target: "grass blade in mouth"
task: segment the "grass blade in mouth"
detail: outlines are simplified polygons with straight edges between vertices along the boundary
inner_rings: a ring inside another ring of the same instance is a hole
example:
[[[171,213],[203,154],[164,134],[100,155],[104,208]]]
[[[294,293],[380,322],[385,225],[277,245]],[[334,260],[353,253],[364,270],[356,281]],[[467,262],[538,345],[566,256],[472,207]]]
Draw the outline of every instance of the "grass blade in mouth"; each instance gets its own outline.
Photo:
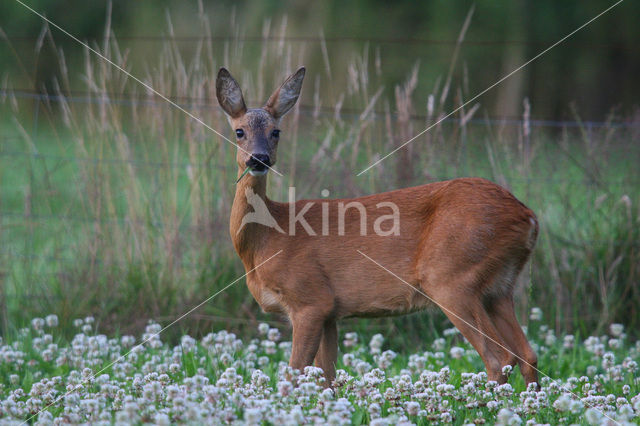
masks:
[[[249,167],[247,167],[239,178],[237,179],[236,184],[240,182],[239,181],[252,169]]]

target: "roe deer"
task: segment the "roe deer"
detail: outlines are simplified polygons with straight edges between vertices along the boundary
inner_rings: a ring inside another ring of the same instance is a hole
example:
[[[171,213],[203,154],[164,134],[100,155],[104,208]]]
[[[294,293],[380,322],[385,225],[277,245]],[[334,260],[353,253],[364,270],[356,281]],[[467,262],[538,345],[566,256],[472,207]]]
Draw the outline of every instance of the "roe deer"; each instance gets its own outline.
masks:
[[[538,227],[535,214],[502,187],[481,178],[461,178],[347,200],[308,200],[286,203],[272,201],[266,197],[266,172],[275,164],[279,137],[279,120],[293,107],[299,96],[305,71],[302,67],[287,79],[271,96],[262,108],[247,109],[239,85],[224,67],[218,73],[216,84],[217,98],[237,136],[238,183],[230,217],[230,231],[234,246],[247,271],[247,286],[264,311],[285,313],[293,326],[293,342],[290,366],[301,370],[314,362],[323,369],[328,385],[334,380],[338,343],[337,320],[345,317],[398,315],[438,305],[482,357],[490,380],[504,383],[508,379],[502,372],[502,366],[518,364],[527,383],[537,382],[537,359],[515,316],[513,300],[514,285],[536,242]],[[362,219],[367,216],[379,217],[383,207],[399,216],[384,231],[379,220],[372,225]],[[373,264],[371,260],[381,263],[398,277]],[[252,269],[270,257],[274,258],[257,269]],[[266,220],[251,220],[262,213]]]

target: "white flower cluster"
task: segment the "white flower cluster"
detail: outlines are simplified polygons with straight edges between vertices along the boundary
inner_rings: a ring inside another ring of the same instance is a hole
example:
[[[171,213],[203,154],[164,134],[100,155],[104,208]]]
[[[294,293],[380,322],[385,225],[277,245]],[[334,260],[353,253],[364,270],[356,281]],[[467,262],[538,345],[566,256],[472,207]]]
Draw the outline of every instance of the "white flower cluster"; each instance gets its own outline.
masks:
[[[547,423],[630,424],[639,420],[640,410],[638,367],[640,344],[629,345],[622,326],[611,325],[611,336],[591,337],[579,343],[574,336],[556,336],[546,327],[538,326],[532,339],[542,354],[540,367],[553,373],[566,351],[575,361],[572,370],[585,369],[582,375],[552,379],[543,376],[539,385],[522,386],[520,377],[504,385],[487,380],[481,361],[459,334],[450,331],[432,344],[430,351],[405,355],[384,349],[384,335],[376,334],[368,342],[352,332],[344,334],[342,356],[332,388],[328,388],[321,369],[308,366],[302,373],[286,365],[292,346],[276,328],[260,323],[259,338],[244,342],[231,332],[223,331],[208,334],[199,340],[185,334],[173,348],[160,339],[160,324],[150,323],[138,341],[131,335],[113,339],[95,332],[95,320],[89,317],[75,322],[78,332],[68,344],[54,338],[52,332],[59,324],[56,316],[33,320],[30,329],[21,330],[14,340],[0,343],[0,424],[21,423],[28,420],[37,424],[177,424],[336,424],[367,423],[378,425],[429,423],[444,424],[530,424]],[[502,370],[507,375],[518,376],[509,365]]]

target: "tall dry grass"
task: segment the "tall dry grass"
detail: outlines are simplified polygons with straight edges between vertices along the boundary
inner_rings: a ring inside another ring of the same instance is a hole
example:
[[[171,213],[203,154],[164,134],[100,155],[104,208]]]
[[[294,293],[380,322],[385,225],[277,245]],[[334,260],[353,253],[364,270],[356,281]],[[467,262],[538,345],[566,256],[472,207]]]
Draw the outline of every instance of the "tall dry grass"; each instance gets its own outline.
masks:
[[[491,122],[478,102],[464,107],[450,120],[444,121],[360,178],[355,174],[424,128],[435,123],[474,95],[467,80],[456,81],[454,70],[460,67],[457,47],[447,74],[434,83],[431,93],[416,92],[420,63],[408,70],[406,80],[393,87],[382,87],[380,51],[367,46],[344,61],[334,61],[325,43],[315,46],[271,41],[287,34],[286,19],[277,25],[267,21],[261,30],[265,40],[258,45],[242,42],[240,25],[233,26],[237,39],[222,45],[213,42],[207,16],[202,12],[198,22],[201,39],[186,49],[170,39],[161,45],[153,61],[136,64],[133,51],[122,47],[108,25],[103,39],[92,47],[231,138],[226,120],[215,101],[215,74],[224,65],[236,75],[251,105],[259,105],[296,66],[321,57],[323,68],[309,71],[302,101],[283,122],[284,129],[277,168],[285,177],[270,176],[269,192],[274,199],[284,199],[289,185],[296,185],[299,197],[315,197],[326,187],[335,196],[352,196],[465,175],[482,175],[507,187],[538,213],[543,231],[532,263],[520,279],[518,302],[522,314],[531,306],[540,306],[563,329],[602,327],[614,320],[637,326],[640,224],[639,211],[640,176],[631,159],[639,156],[633,133],[610,125],[596,131],[585,128],[549,131],[531,126],[531,105],[525,100],[518,125]],[[103,323],[102,329],[138,330],[150,318],[172,320],[243,273],[229,241],[227,225],[235,174],[234,147],[140,86],[106,62],[85,50],[83,69],[71,69],[47,27],[35,53],[46,48],[56,51],[60,78],[54,82],[56,101],[39,101],[39,133],[30,127],[34,112],[28,103],[10,95],[4,99],[4,109],[15,116],[10,126],[18,136],[17,146],[25,153],[13,178],[25,189],[21,197],[14,194],[1,206],[4,211],[20,212],[19,217],[3,218],[2,292],[5,332],[37,314],[56,313],[64,320],[91,314]],[[238,328],[238,324],[264,318],[241,283],[187,319],[183,326],[194,332],[216,325]],[[368,321],[353,326],[393,327],[407,334],[438,330],[445,317],[415,316],[400,319]],[[75,103],[78,80],[88,99]],[[463,41],[470,14],[458,40]],[[166,32],[174,34],[169,18]]]

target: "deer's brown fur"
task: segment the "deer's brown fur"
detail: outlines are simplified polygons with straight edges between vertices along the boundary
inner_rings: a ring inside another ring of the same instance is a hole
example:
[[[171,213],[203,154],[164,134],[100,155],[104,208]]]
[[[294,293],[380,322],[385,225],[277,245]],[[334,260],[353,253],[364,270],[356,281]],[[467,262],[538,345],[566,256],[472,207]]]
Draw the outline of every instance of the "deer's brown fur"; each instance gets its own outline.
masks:
[[[247,275],[248,289],[265,311],[287,314],[293,326],[293,344],[290,366],[301,369],[313,363],[322,368],[329,383],[334,379],[337,353],[337,320],[345,317],[398,315],[426,308],[435,302],[481,355],[490,379],[503,383],[508,379],[501,372],[502,366],[519,364],[526,382],[537,382],[537,358],[516,319],[513,302],[513,287],[535,244],[538,226],[534,213],[503,188],[484,179],[466,178],[440,182],[347,200],[309,200],[296,202],[294,211],[299,212],[309,201],[314,203],[303,216],[317,235],[311,235],[297,222],[294,233],[289,228],[290,204],[272,201],[266,197],[266,175],[247,175],[238,183],[230,220],[230,235],[246,270],[250,271],[280,250],[280,254]],[[266,152],[273,166],[278,142],[271,136],[280,119],[297,100],[304,75],[303,67],[288,79],[271,97],[263,109],[246,109],[239,86],[223,68],[218,77],[218,98],[234,129],[243,129],[245,137],[238,139],[238,177],[255,151]],[[382,236],[373,231],[373,219],[389,212],[378,207],[385,202],[395,203],[399,212],[399,233]],[[243,223],[241,219],[254,210],[247,200],[247,190],[262,200],[282,231],[256,223]],[[354,200],[363,206],[369,219],[363,236],[359,212],[355,208],[347,210],[342,231],[336,219],[342,206]],[[379,262],[410,285],[404,283],[362,255],[358,251]],[[322,235],[323,217],[327,212],[330,220]]]

